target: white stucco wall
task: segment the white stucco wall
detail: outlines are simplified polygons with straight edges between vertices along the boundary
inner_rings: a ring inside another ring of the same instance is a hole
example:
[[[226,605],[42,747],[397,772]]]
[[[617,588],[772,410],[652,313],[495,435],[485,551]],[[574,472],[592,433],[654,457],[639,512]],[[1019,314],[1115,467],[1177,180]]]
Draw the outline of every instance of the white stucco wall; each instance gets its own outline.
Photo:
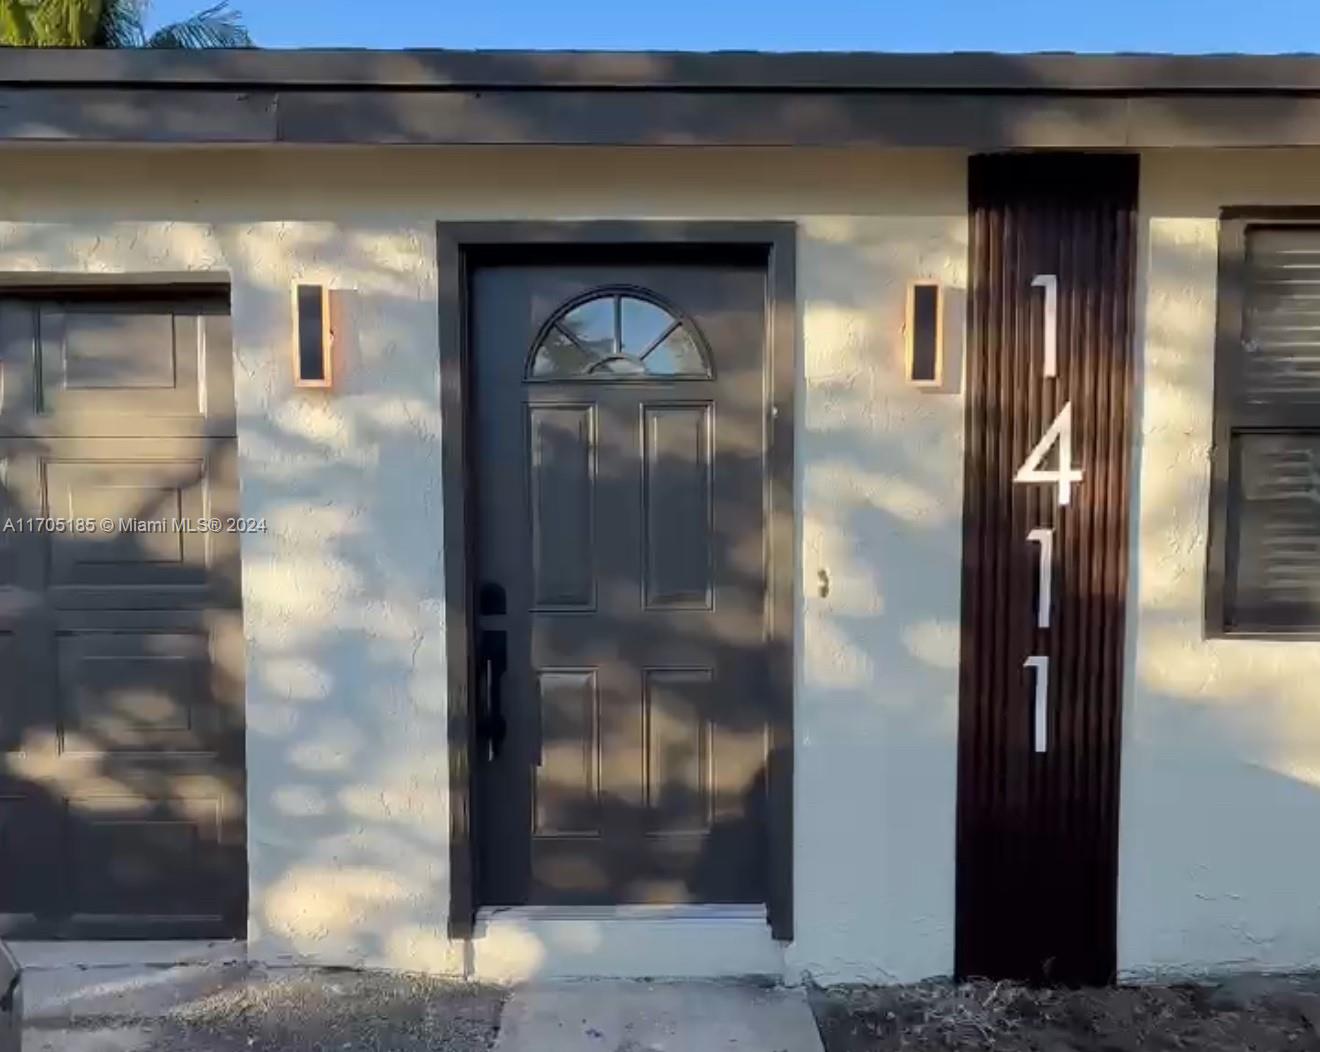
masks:
[[[824,980],[911,980],[952,970],[962,401],[957,378],[946,393],[919,393],[901,380],[901,327],[906,281],[936,276],[953,290],[951,344],[960,353],[966,242],[964,159],[950,154],[673,151],[555,152],[131,152],[8,151],[0,188],[0,271],[216,271],[232,280],[243,514],[268,517],[273,531],[244,538],[245,631],[248,648],[250,953],[263,960],[298,958],[459,973],[471,959],[444,936],[448,894],[442,548],[433,223],[439,218],[785,218],[799,221],[798,487],[801,591],[797,629],[796,941],[783,956],[786,973]],[[1320,965],[1320,761],[1320,643],[1205,640],[1202,617],[1211,425],[1217,212],[1223,204],[1320,204],[1320,153],[1150,153],[1143,157],[1137,468],[1120,836],[1119,968],[1131,975]],[[288,370],[288,286],[297,276],[347,289],[348,341],[336,391],[328,395],[293,391]],[[518,950],[533,971],[543,951],[529,935]]]
[[[1130,676],[1125,719],[1120,837],[1119,959],[1121,971],[1138,974],[1320,967],[1320,902],[1315,879],[1320,863],[1320,643],[1206,639],[1202,626],[1211,447],[1218,210],[1225,205],[1320,204],[1320,153],[1239,153],[1150,153],[1143,157],[1142,200],[1144,289],[1140,341],[1139,483],[1129,639]]]
[[[901,334],[907,282],[914,277],[937,278],[953,292],[949,304],[952,385],[960,392],[966,257],[964,160],[929,189],[937,196],[902,210],[916,216],[808,220],[802,227],[799,258],[805,378],[799,439],[803,588],[797,697],[796,943],[789,955],[790,970],[808,971],[820,982],[860,980],[901,981],[952,972],[962,489],[962,395],[921,393],[904,382]],[[820,597],[821,571],[829,578],[829,597]]]
[[[796,940],[784,956],[787,973],[822,979],[910,980],[951,971],[961,485],[961,318],[966,248],[964,158],[952,154],[780,151],[450,151],[164,152],[8,151],[0,188],[0,271],[218,271],[232,280],[243,515],[268,518],[272,532],[244,537],[244,607],[247,654],[251,956],[461,972],[466,955],[444,935],[448,895],[444,636],[434,221],[447,218],[785,218],[799,221],[798,501],[801,544],[797,671]],[[347,289],[348,338],[333,394],[297,392],[290,385],[288,288],[296,277]],[[945,393],[919,393],[901,380],[904,287],[914,277],[938,277],[950,287],[951,380]],[[528,972],[538,968],[538,946],[525,939]]]

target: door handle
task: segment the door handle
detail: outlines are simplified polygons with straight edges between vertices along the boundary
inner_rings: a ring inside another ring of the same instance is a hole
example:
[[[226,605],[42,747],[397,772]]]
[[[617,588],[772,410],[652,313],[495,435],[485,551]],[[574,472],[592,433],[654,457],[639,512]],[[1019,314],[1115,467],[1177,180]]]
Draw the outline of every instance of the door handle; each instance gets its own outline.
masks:
[[[481,633],[479,650],[481,666],[480,675],[480,699],[477,726],[478,737],[483,744],[487,760],[497,759],[507,734],[507,726],[502,707],[502,680],[507,664],[507,632],[487,630]]]

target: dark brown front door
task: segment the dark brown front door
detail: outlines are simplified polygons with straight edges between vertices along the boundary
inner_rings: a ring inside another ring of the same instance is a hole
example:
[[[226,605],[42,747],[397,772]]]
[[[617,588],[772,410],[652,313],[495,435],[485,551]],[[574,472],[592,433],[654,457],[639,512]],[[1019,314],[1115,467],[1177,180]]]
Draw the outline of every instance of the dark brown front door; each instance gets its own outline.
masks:
[[[0,300],[0,934],[17,937],[136,938],[242,936],[246,919],[243,650],[240,605],[235,436],[227,294],[98,290]]]
[[[963,636],[959,746],[957,915],[957,970],[960,975],[1061,982],[1106,982],[1115,968],[1118,785],[1127,553],[1137,158],[1060,154],[975,157],[970,170],[971,254],[963,572]]]
[[[473,268],[470,290],[476,461],[476,638],[479,744],[476,766],[480,900],[483,904],[762,903],[767,897],[766,775],[770,713],[766,683],[766,273],[764,261],[652,261],[615,255],[562,262],[488,264]]]

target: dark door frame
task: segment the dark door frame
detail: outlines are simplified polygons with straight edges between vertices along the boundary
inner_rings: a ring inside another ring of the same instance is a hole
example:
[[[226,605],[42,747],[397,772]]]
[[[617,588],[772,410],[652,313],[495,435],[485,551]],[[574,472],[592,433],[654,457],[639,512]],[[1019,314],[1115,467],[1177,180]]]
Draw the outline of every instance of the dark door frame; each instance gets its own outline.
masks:
[[[597,250],[640,248],[699,257],[701,248],[740,249],[764,259],[767,274],[765,391],[767,395],[765,488],[767,584],[764,625],[772,719],[768,784],[769,844],[768,916],[774,938],[788,942],[793,936],[793,710],[796,531],[794,504],[794,410],[796,383],[796,226],[793,222],[679,221],[550,221],[542,222],[441,222],[437,224],[438,301],[440,338],[442,463],[450,788],[450,889],[449,934],[456,939],[472,937],[477,906],[474,828],[481,818],[474,810],[472,758],[475,752],[473,622],[473,490],[475,475],[469,458],[471,389],[468,286],[471,265],[490,259],[534,257],[566,248]]]

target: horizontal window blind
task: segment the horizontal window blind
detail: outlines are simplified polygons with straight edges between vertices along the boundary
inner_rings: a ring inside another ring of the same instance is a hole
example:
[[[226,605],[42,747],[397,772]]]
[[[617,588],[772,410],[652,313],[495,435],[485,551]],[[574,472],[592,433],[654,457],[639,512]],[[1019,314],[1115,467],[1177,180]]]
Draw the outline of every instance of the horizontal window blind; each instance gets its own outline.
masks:
[[[1320,632],[1320,217],[1313,223],[1240,222],[1224,224],[1220,274],[1220,325],[1216,388],[1215,453],[1209,618],[1225,632],[1280,634]]]
[[[1288,229],[1254,228],[1247,232],[1247,274],[1240,398],[1250,404],[1266,407],[1280,404],[1320,406],[1320,226]]]

